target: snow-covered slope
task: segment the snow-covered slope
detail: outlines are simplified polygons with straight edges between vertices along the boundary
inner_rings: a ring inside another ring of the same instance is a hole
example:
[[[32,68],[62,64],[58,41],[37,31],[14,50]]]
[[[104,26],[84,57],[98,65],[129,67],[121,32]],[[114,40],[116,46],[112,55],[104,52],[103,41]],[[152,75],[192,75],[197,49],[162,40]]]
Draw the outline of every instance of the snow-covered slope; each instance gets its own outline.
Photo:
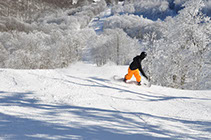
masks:
[[[115,75],[124,76],[127,71],[127,66],[123,66],[107,65],[100,68],[90,64],[78,63],[71,65],[68,69],[46,70],[22,70],[0,69],[0,139],[4,140],[43,139],[52,139],[103,140],[141,140],[164,139],[211,139],[211,91],[192,91],[180,90],[156,86],[149,87],[133,85],[115,81],[111,78]]]

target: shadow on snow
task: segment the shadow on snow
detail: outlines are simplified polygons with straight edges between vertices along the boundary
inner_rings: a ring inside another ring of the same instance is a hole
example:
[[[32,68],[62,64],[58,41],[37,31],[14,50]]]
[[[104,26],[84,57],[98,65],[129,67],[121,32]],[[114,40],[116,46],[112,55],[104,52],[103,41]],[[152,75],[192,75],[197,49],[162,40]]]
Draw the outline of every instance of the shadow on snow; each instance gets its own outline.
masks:
[[[93,140],[91,139],[100,140],[107,140],[112,139],[131,140],[142,139],[140,140],[161,139],[163,140],[168,139],[179,139],[183,138],[202,139],[207,139],[206,136],[196,138],[190,134],[185,135],[168,130],[162,128],[161,126],[148,124],[143,118],[148,118],[155,119],[159,121],[168,121],[181,123],[184,125],[190,125],[190,127],[196,126],[197,131],[200,127],[200,130],[206,132],[210,132],[211,122],[201,121],[192,121],[167,117],[158,116],[150,114],[139,112],[127,112],[115,110],[102,109],[98,108],[85,107],[66,105],[56,105],[42,104],[36,99],[30,99],[26,97],[35,93],[31,92],[22,93],[18,92],[13,92],[0,91],[1,98],[0,99],[0,107],[9,106],[14,107],[14,106],[30,108],[33,110],[38,109],[42,110],[48,113],[38,114],[46,118],[52,115],[53,117],[59,116],[60,111],[72,114],[78,118],[82,118],[88,121],[101,122],[106,122],[105,125],[83,125],[83,122],[71,122],[71,118],[69,118],[67,124],[57,123],[49,121],[39,120],[33,119],[18,115],[10,115],[0,112],[0,137],[7,139],[47,139],[51,138],[58,139],[74,139]],[[79,83],[75,83],[84,86],[91,86],[107,88],[111,88],[117,90],[122,90],[129,93],[140,94],[143,96],[147,97],[150,95],[147,95],[111,86],[105,85],[98,82],[110,82],[105,79],[91,77],[88,81],[95,83],[92,85],[83,84]],[[157,98],[161,100],[170,100],[170,97],[165,97],[162,99],[156,96],[151,97]],[[124,131],[124,129],[128,130],[128,129],[136,133],[129,133]],[[151,133],[164,136],[166,137],[152,136]],[[72,83],[71,81],[65,81]],[[190,97],[185,99],[191,99]]]
[[[155,93],[147,92],[151,94],[144,94],[140,92],[138,92],[131,90],[127,87],[124,87],[124,82],[123,85],[116,85],[110,81],[111,80],[95,77],[89,77],[88,79],[84,78],[82,78],[68,75],[70,76],[67,77],[73,78],[73,81],[69,80],[66,80],[54,78],[56,80],[60,80],[64,82],[69,82],[67,83],[75,84],[81,86],[95,87],[97,88],[112,89],[117,90],[117,91],[126,93],[135,94],[139,96],[141,98],[146,101],[165,101],[179,99],[196,100],[211,100],[211,99],[203,98],[185,97],[186,96],[181,97],[173,96],[169,96],[149,95],[152,94],[157,94]],[[82,82],[78,83],[74,81],[74,79],[78,79],[79,80],[84,81],[84,83]],[[85,84],[85,82],[88,82],[92,84]],[[137,88],[139,88],[138,86]]]

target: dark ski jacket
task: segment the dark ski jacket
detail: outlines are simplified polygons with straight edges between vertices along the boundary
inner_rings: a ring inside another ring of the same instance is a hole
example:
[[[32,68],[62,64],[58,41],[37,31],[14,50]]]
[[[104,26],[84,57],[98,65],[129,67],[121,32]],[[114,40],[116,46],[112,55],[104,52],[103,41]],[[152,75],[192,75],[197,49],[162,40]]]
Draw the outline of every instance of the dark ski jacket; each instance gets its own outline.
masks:
[[[141,55],[139,55],[133,58],[133,62],[132,62],[129,67],[132,71],[133,70],[139,69],[139,70],[144,77],[148,79],[148,78],[144,72],[142,68],[141,63],[142,61],[145,57]]]

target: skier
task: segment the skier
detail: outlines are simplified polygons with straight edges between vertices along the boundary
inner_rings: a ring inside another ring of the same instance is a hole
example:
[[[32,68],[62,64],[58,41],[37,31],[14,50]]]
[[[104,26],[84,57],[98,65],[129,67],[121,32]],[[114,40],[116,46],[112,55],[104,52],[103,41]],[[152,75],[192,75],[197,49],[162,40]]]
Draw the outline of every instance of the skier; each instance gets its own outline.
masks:
[[[130,65],[128,69],[128,74],[126,74],[123,81],[126,82],[126,81],[131,79],[133,75],[135,76],[136,80],[138,83],[138,85],[141,85],[141,77],[139,71],[140,71],[143,76],[147,79],[148,79],[148,78],[144,72],[141,65],[142,60],[147,56],[147,53],[146,52],[142,52],[141,54],[133,58],[133,61]]]

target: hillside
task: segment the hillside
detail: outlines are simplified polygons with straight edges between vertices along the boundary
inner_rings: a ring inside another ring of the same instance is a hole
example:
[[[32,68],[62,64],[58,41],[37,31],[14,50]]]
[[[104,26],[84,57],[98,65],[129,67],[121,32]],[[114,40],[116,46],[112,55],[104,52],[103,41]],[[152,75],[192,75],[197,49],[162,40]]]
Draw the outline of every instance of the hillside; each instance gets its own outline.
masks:
[[[182,0],[132,0],[126,0],[117,4],[114,0],[98,0],[94,2],[90,0],[77,1],[77,4],[71,5],[70,1],[66,0],[58,1],[60,0],[35,0],[18,0],[10,1],[0,2],[0,7],[4,7],[0,12],[0,68],[25,69],[45,69],[64,68],[75,62],[82,61],[87,61],[102,66],[110,62],[120,65],[128,65],[134,57],[143,51],[147,52],[148,56],[144,62],[144,69],[150,77],[151,82],[155,85],[161,85],[180,89],[199,90],[210,90],[211,84],[211,34],[210,3],[206,0],[192,0],[188,1]]]
[[[77,140],[133,140],[176,139],[187,139],[192,140],[201,139],[205,140],[211,139],[211,90],[192,91],[172,89],[153,85],[149,88],[144,86],[140,86],[114,81],[112,77],[115,75],[123,76],[127,71],[127,66],[106,65],[102,67],[97,67],[96,65],[79,62],[65,69],[45,70],[24,70],[0,69],[0,140],[6,140],[41,139],[45,140],[49,139],[60,140],[68,139]]]
[[[0,140],[131,140],[211,140],[211,134],[211,25],[211,2],[206,0],[125,0],[118,3],[118,0],[61,0],[5,0],[0,3],[0,126]],[[152,84],[151,88],[145,85],[146,81],[142,76],[142,86],[136,86],[134,76],[128,84],[114,79],[114,76],[123,77],[127,72],[130,63],[134,56],[138,55],[143,51],[147,52],[147,57],[142,62],[144,69]]]

